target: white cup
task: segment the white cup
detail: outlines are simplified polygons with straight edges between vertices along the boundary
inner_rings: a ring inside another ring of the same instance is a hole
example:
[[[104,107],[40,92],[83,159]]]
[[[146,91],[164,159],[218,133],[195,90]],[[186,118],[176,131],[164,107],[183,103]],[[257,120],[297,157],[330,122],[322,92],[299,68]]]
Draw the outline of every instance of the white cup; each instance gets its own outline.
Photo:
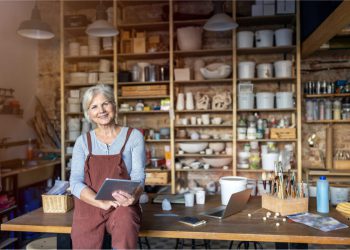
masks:
[[[184,194],[185,202],[185,207],[193,207],[194,205],[194,194],[191,192],[187,193]]]
[[[213,153],[213,149],[209,148],[208,147],[205,151],[206,154],[208,155],[212,155]]]
[[[196,125],[197,118],[193,116],[191,118],[191,125]]]
[[[181,124],[186,126],[187,124],[188,126],[188,119],[186,118],[182,118],[181,120]]]
[[[206,163],[203,165],[203,167],[206,171],[207,170],[210,168],[210,164]]]
[[[197,191],[196,194],[196,204],[205,204],[205,196],[206,192],[203,190],[199,190],[201,191]]]
[[[210,118],[209,114],[202,114],[201,116],[203,124],[205,125],[209,125],[210,123]]]
[[[178,170],[180,170],[182,167],[182,163],[180,162],[176,162],[175,164],[175,168]]]
[[[202,125],[202,118],[197,118],[197,123],[198,125]]]

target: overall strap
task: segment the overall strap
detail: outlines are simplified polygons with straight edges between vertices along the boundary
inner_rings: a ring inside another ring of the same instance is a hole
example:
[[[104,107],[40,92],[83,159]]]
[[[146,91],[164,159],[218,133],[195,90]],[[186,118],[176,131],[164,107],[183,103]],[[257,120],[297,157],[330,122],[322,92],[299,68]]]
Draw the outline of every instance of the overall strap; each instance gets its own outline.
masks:
[[[123,154],[123,152],[125,148],[127,142],[133,129],[134,128],[128,128],[128,129],[125,141],[123,146],[120,152],[120,154]]]
[[[93,154],[92,153],[92,148],[91,135],[89,131],[87,134],[87,139],[88,147],[89,155]]]

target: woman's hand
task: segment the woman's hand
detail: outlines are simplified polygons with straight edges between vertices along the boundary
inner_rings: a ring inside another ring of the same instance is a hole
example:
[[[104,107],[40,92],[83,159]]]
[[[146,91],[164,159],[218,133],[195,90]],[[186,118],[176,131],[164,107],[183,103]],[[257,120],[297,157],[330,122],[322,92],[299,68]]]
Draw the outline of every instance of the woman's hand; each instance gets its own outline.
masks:
[[[116,201],[102,201],[101,200],[100,205],[99,207],[104,210],[108,210],[113,207],[116,208],[120,206],[120,204]]]
[[[115,202],[119,204],[120,204],[120,206],[126,207],[131,205],[134,204],[135,200],[135,197],[127,193],[120,190],[112,193],[112,195],[115,199],[117,201],[113,201]]]

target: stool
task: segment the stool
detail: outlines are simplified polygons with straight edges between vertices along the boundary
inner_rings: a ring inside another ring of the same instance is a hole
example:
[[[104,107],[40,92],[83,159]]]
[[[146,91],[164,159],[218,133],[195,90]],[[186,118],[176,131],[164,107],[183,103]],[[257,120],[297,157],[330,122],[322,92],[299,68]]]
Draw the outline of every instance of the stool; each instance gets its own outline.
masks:
[[[57,237],[48,237],[44,238],[40,238],[36,240],[32,241],[26,245],[26,249],[28,250],[45,249],[57,249]]]
[[[196,243],[195,240],[196,239],[191,239],[191,244],[185,244],[185,239],[179,239],[179,237],[176,241],[176,244],[175,249],[183,249],[185,245],[186,246],[190,246],[192,248],[190,249],[194,249],[198,246],[204,246],[205,249],[210,249],[210,240],[203,240],[203,243],[201,244]]]

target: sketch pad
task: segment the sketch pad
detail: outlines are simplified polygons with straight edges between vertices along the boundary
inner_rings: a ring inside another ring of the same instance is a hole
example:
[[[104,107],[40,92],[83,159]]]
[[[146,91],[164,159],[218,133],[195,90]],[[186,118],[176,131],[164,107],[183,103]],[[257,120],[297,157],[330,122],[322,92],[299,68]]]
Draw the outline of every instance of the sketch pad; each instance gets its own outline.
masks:
[[[119,190],[126,192],[130,194],[133,194],[136,188],[140,185],[140,181],[136,181],[120,179],[112,179],[106,178],[95,198],[95,200],[115,200],[112,195],[113,192]]]

